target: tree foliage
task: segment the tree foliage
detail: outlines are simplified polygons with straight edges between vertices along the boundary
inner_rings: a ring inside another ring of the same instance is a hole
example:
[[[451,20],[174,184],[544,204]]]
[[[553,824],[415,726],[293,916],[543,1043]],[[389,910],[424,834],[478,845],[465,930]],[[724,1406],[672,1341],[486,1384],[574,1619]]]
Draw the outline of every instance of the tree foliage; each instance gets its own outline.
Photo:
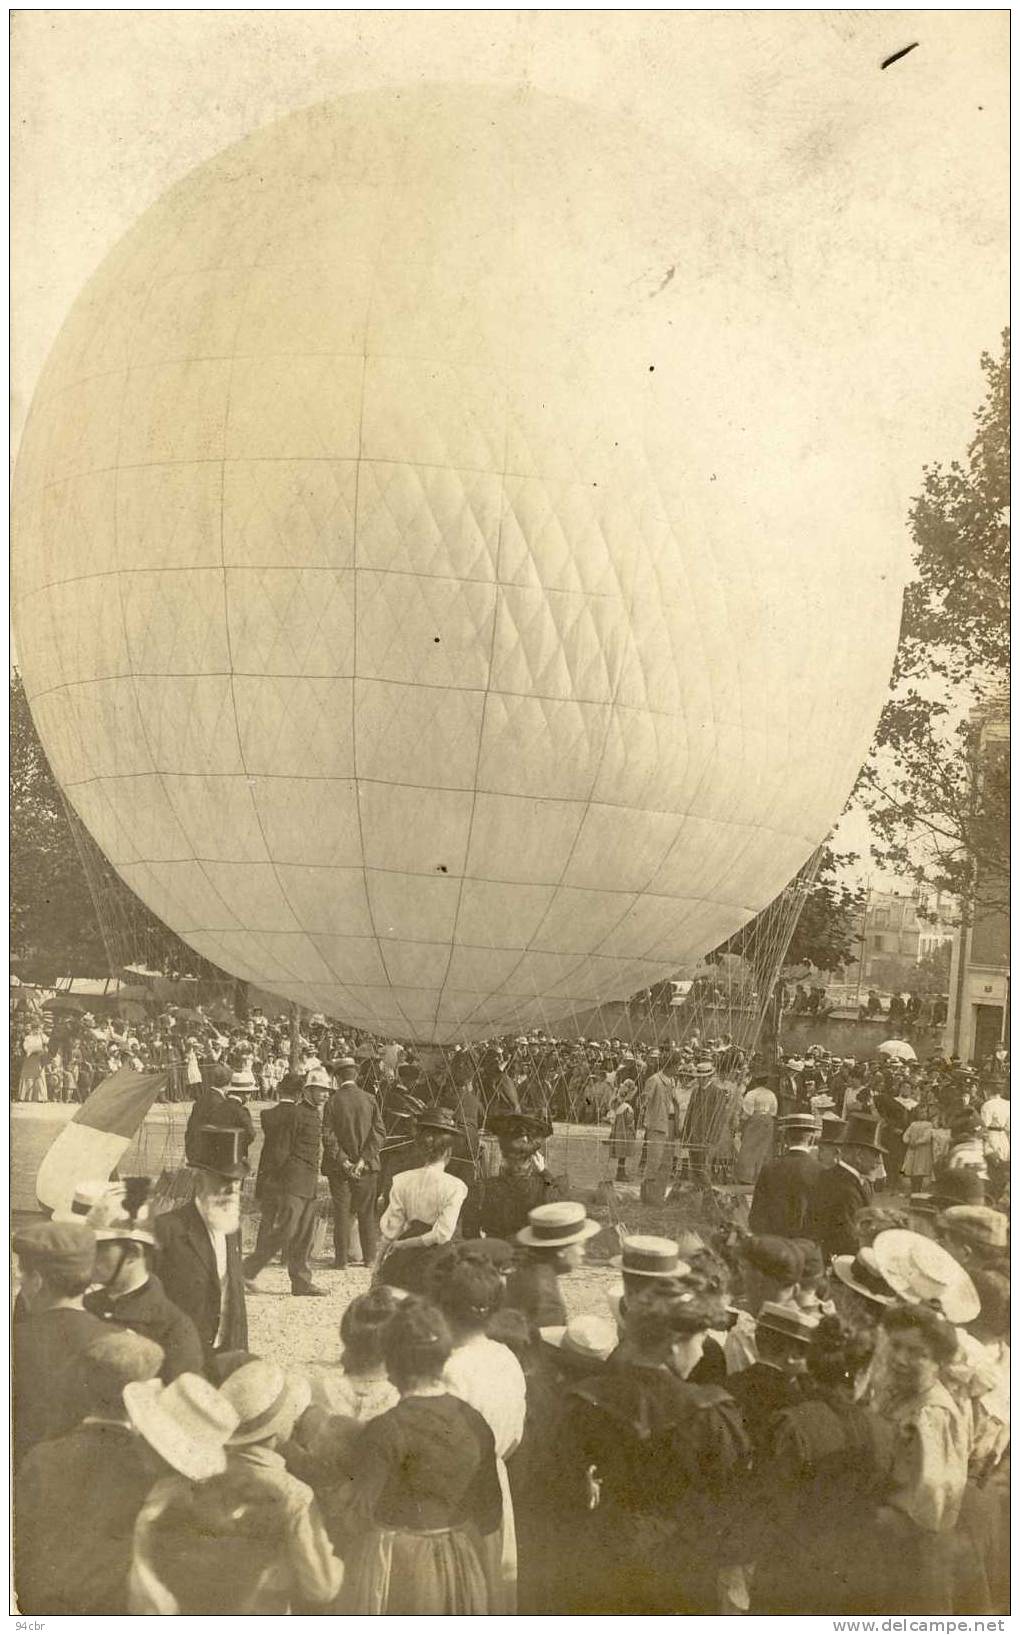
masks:
[[[809,964],[822,971],[838,970],[855,957],[859,914],[865,894],[838,881],[839,869],[853,860],[849,854],[839,855],[824,847],[815,870],[812,858],[782,895],[786,900],[792,892],[800,898],[800,907],[783,965],[789,967]],[[740,954],[754,969],[760,994],[764,998],[778,977],[776,940],[779,927],[788,921],[789,907],[778,900],[759,913],[710,956],[713,961],[723,954]]]
[[[988,723],[1008,719],[1009,611],[1009,452],[1010,344],[1007,330],[998,359],[985,354],[981,360],[988,388],[965,463],[925,467],[923,486],[910,511],[916,578],[907,586],[892,688],[856,792],[869,813],[876,839],[872,852],[880,865],[913,880],[969,898],[980,911],[1008,903],[1009,837],[1009,739],[988,743]]]
[[[22,976],[45,983],[67,975],[96,978],[113,976],[127,960],[141,960],[149,969],[223,979],[223,975],[182,942],[131,893],[92,841],[83,834],[79,843],[34,724],[21,676],[16,670],[10,678],[10,878],[11,954]],[[107,938],[96,907],[97,896],[103,901]],[[88,855],[88,870],[83,861],[83,850]]]

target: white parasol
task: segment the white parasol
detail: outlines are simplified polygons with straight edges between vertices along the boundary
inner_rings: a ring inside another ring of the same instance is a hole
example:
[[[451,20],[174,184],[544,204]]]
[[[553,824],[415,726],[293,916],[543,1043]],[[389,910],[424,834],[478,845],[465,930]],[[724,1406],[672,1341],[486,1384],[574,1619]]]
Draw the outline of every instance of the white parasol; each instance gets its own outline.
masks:
[[[906,1041],[899,1039],[890,1039],[879,1045],[878,1051],[886,1056],[905,1061],[917,1061],[916,1054],[912,1046]]]

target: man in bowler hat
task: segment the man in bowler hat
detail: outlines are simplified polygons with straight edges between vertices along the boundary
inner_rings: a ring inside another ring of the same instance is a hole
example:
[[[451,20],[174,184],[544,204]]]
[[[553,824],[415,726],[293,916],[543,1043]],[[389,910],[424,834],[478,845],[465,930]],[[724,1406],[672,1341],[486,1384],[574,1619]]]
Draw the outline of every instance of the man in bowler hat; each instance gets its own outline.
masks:
[[[816,1127],[812,1114],[802,1112],[787,1115],[778,1122],[785,1145],[784,1153],[764,1164],[756,1183],[751,1206],[749,1223],[752,1233],[794,1238],[803,1235],[813,1194],[822,1172],[814,1151]]]

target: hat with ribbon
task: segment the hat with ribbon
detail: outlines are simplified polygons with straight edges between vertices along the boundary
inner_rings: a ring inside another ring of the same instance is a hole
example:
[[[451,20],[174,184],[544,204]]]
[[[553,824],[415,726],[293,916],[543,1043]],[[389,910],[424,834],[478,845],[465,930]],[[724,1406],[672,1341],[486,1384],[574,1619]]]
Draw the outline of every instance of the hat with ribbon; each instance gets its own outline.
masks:
[[[764,1302],[760,1309],[756,1321],[756,1328],[768,1330],[805,1345],[810,1344],[820,1321],[818,1317],[798,1307],[775,1302]]]
[[[1004,1214],[986,1206],[955,1205],[948,1208],[938,1217],[938,1224],[943,1230],[978,1246],[994,1250],[1006,1250],[1009,1239],[1009,1218]]]
[[[787,1133],[792,1133],[797,1131],[806,1132],[814,1132],[817,1128],[817,1122],[814,1116],[809,1112],[794,1112],[782,1116],[778,1121],[780,1129]]]
[[[437,1108],[426,1108],[416,1115],[416,1128],[420,1131],[431,1131],[456,1135],[460,1133],[459,1127],[449,1109],[442,1107]]]
[[[679,1245],[674,1241],[658,1236],[634,1235],[623,1240],[621,1255],[612,1258],[610,1264],[621,1269],[626,1276],[639,1276],[651,1278],[673,1278],[685,1276],[691,1268],[681,1257]]]
[[[525,1111],[514,1111],[508,1110],[491,1113],[486,1121],[486,1128],[500,1139],[513,1139],[527,1134],[544,1140],[553,1134],[552,1125],[543,1116]]]
[[[258,1358],[241,1366],[224,1380],[219,1391],[237,1413],[238,1423],[229,1440],[230,1446],[242,1446],[264,1441],[275,1435],[287,1435],[311,1401],[311,1387],[303,1376],[287,1372],[276,1363]]]
[[[539,1331],[542,1340],[566,1354],[591,1362],[605,1361],[618,1345],[618,1335],[616,1327],[610,1320],[593,1315],[582,1315],[574,1318],[564,1326],[541,1327]]]
[[[241,1179],[249,1174],[250,1168],[244,1156],[245,1132],[237,1128],[209,1126],[199,1126],[193,1135],[192,1154],[188,1159],[190,1167],[204,1170],[228,1179]]]
[[[515,1235],[517,1243],[532,1247],[557,1247],[585,1241],[598,1234],[601,1229],[599,1223],[588,1219],[584,1204],[569,1201],[559,1201],[540,1205],[529,1211],[528,1224]]]
[[[694,1074],[699,1078],[707,1078],[713,1076],[715,1072],[715,1065],[711,1062],[699,1061],[694,1068]]]
[[[920,1234],[907,1230],[891,1230],[877,1235],[872,1247],[876,1263],[882,1276],[899,1297],[908,1303],[933,1305],[951,1324],[966,1325],[980,1314],[980,1301],[973,1283],[966,1271],[940,1244]]]
[[[873,1249],[861,1248],[856,1256],[846,1255],[834,1257],[831,1264],[834,1275],[846,1286],[870,1302],[883,1306],[894,1304],[897,1298],[895,1290],[887,1283],[878,1266]]]
[[[131,1423],[148,1444],[176,1471],[194,1481],[202,1481],[226,1469],[225,1445],[238,1425],[238,1413],[220,1392],[201,1376],[184,1372],[164,1387],[156,1380],[137,1381],[124,1386],[123,1399]]]
[[[94,1233],[97,1242],[111,1241],[136,1242],[154,1247],[157,1241],[155,1233],[155,1215],[150,1195],[151,1185],[147,1177],[132,1177],[123,1182],[109,1186],[90,1211],[86,1221]]]
[[[110,1184],[108,1180],[80,1182],[75,1188],[70,1204],[66,1209],[55,1213],[53,1218],[61,1220],[73,1219],[84,1220],[98,1201],[108,1191]]]

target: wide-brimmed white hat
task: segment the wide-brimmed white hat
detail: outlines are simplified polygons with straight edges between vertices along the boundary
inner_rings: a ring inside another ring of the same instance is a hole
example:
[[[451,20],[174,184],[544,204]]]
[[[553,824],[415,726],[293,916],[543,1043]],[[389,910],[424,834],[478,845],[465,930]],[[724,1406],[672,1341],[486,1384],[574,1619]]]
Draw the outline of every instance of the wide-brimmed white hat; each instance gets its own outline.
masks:
[[[543,1341],[575,1356],[595,1361],[605,1361],[618,1346],[618,1336],[616,1325],[609,1320],[591,1314],[575,1317],[565,1326],[540,1327],[539,1333]]]
[[[516,1241],[525,1246],[542,1247],[559,1247],[586,1240],[601,1231],[599,1223],[588,1219],[584,1204],[569,1201],[560,1201],[537,1206],[528,1213],[528,1225],[516,1234]]]
[[[238,1413],[219,1391],[199,1375],[185,1372],[164,1387],[156,1380],[133,1382],[124,1387],[124,1404],[132,1424],[149,1445],[175,1470],[192,1480],[202,1481],[226,1469],[225,1445],[238,1424]]]
[[[980,1298],[967,1272],[940,1244],[922,1234],[902,1229],[892,1229],[878,1234],[872,1246],[877,1266],[885,1280],[901,1299],[909,1303],[935,1305],[949,1323],[965,1326],[980,1314]]]
[[[258,1358],[243,1365],[228,1377],[220,1387],[221,1394],[237,1413],[238,1423],[229,1440],[231,1446],[241,1446],[263,1441],[278,1433],[287,1435],[311,1401],[311,1388],[304,1376],[287,1372],[277,1364]]]

